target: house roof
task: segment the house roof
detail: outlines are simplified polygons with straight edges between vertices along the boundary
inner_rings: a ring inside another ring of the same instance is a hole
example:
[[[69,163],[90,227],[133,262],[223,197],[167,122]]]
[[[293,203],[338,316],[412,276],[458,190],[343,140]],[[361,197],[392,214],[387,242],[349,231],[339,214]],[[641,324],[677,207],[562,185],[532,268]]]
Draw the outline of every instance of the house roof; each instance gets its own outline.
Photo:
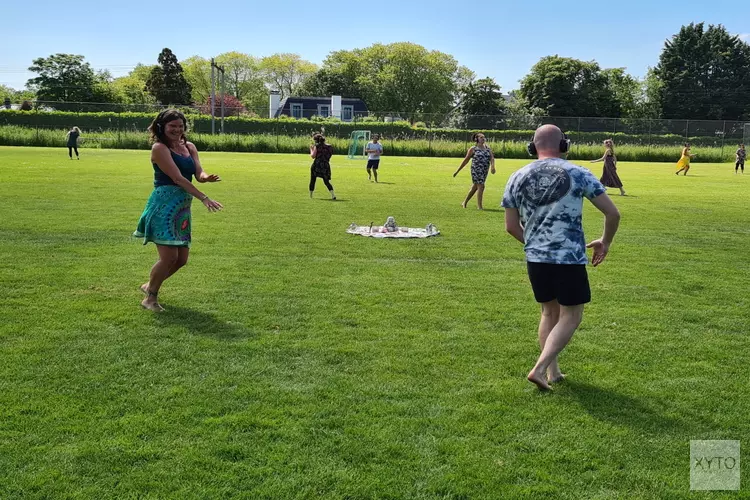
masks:
[[[290,99],[296,101],[318,101],[325,100],[330,101],[332,97],[328,96],[322,96],[318,97],[314,96],[290,96],[283,99],[279,105],[279,109],[284,109],[285,106]],[[342,98],[342,103],[361,102],[365,102],[358,98]]]
[[[289,100],[287,99],[302,100],[307,100],[311,101],[318,100],[331,100],[332,96],[290,96],[286,98],[282,102]],[[342,101],[363,101],[359,98],[348,98],[342,97]]]
[[[278,116],[285,107],[290,99],[296,102],[301,101],[306,102],[327,101],[331,101],[331,96],[290,96],[283,99],[280,103],[278,108],[275,113],[275,116]],[[363,100],[359,98],[346,98],[342,97],[342,104],[347,103],[353,103],[360,102],[364,104]]]

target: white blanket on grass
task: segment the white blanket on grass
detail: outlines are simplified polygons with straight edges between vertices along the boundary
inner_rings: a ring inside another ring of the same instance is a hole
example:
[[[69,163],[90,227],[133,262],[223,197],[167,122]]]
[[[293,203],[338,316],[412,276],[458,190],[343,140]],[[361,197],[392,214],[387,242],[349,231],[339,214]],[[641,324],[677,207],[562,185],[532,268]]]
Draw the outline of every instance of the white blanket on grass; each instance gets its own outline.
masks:
[[[352,223],[347,230],[347,233],[368,237],[381,238],[425,238],[438,235],[441,232],[431,223],[423,228],[419,228],[401,227],[397,226],[393,217],[389,217],[384,226],[378,226],[370,225],[362,226]]]

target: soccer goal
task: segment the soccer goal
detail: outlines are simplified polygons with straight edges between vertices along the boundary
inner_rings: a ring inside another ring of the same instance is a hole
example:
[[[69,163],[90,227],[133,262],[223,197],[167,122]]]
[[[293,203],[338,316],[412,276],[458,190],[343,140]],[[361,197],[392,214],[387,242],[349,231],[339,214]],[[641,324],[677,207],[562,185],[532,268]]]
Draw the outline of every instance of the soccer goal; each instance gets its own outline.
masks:
[[[361,159],[365,157],[365,148],[368,142],[370,141],[371,131],[367,130],[358,130],[352,132],[350,142],[348,153],[348,159]]]

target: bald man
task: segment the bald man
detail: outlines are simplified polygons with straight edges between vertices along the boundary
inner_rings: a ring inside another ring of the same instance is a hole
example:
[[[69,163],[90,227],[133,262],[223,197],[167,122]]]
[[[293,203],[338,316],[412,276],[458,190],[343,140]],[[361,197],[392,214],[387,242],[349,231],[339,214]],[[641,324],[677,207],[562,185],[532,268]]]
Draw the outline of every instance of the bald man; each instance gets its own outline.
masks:
[[[536,301],[541,304],[541,317],[538,330],[539,341],[542,352],[527,378],[541,390],[551,390],[550,384],[563,380],[565,376],[560,369],[557,357],[569,342],[582,319],[584,306],[591,298],[586,266],[588,262],[586,248],[593,248],[592,265],[597,266],[605,259],[619,224],[620,214],[601,183],[589,170],[566,161],[564,157],[569,143],[560,129],[552,125],[545,125],[536,130],[533,141],[538,159],[517,171],[509,178],[502,202],[505,212],[506,231],[524,244],[528,274]],[[604,233],[602,237],[586,245],[582,227],[582,213],[584,196],[605,215]]]

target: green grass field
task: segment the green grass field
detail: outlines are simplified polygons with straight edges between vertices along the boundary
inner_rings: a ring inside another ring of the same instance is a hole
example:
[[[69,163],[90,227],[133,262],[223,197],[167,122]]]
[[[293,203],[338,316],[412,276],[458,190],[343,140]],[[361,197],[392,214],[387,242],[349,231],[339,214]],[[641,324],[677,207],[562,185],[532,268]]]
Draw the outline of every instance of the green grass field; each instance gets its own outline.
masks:
[[[582,325],[560,361],[569,378],[551,394],[541,394],[524,378],[538,354],[536,329],[539,313],[526,278],[522,247],[505,233],[499,201],[507,178],[524,161],[503,160],[488,181],[484,212],[458,207],[471,183],[467,168],[454,180],[458,159],[383,158],[380,184],[367,183],[363,163],[334,157],[332,181],[340,201],[330,202],[321,183],[313,201],[308,196],[309,159],[301,155],[203,153],[203,168],[224,178],[204,190],[227,208],[211,215],[196,202],[190,264],[165,283],[159,298],[168,312],[156,315],[141,309],[139,289],[156,257],[155,249],[130,238],[151,189],[152,173],[147,151],[83,150],[81,161],[69,161],[64,149],[0,148],[0,498],[43,498],[690,498],[690,439],[746,439],[750,434],[748,254],[750,174],[736,177],[730,164],[698,164],[687,177],[675,177],[673,164],[620,163],[618,170],[631,197],[615,197],[623,222],[607,261],[589,272],[593,296]],[[345,234],[350,222],[381,224],[390,214],[403,226],[437,225],[442,235],[424,240],[377,240]],[[603,218],[589,203],[584,216],[587,239],[600,236]],[[746,464],[740,497],[750,497]],[[750,441],[744,440],[741,458],[748,464]],[[738,493],[714,493],[709,498],[736,498]]]

